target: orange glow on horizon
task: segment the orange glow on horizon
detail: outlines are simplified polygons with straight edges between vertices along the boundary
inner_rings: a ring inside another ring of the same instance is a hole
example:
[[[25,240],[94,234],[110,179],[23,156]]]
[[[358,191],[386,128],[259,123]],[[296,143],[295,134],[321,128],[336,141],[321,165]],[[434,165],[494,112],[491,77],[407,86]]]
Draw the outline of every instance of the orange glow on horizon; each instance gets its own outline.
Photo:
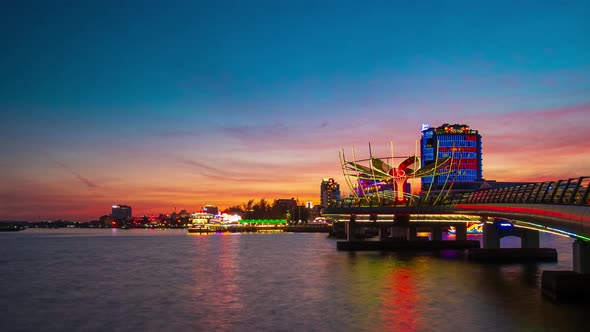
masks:
[[[320,204],[320,185],[323,178],[334,178],[340,185],[341,196],[346,197],[350,192],[339,165],[338,152],[345,146],[345,154],[350,155],[350,146],[356,145],[356,159],[368,157],[368,152],[359,147],[371,141],[374,156],[391,156],[390,141],[395,141],[396,156],[409,156],[415,153],[415,141],[420,137],[418,121],[415,128],[405,124],[396,129],[395,137],[391,137],[392,128],[383,126],[383,130],[359,127],[357,131],[346,130],[326,137],[322,130],[289,141],[284,136],[276,137],[268,135],[263,145],[258,145],[259,136],[247,141],[245,150],[230,150],[205,157],[198,153],[192,155],[176,151],[174,145],[149,140],[130,157],[126,152],[114,151],[111,159],[97,158],[112,153],[107,145],[77,154],[57,149],[56,153],[31,153],[22,161],[18,158],[6,159],[1,166],[3,187],[0,191],[0,220],[24,220],[31,221],[64,219],[78,221],[94,220],[111,213],[112,204],[126,204],[132,206],[134,215],[165,214],[182,210],[196,212],[209,203],[222,209],[263,198],[270,202],[280,198],[296,198],[303,205],[308,201]],[[586,133],[590,103],[526,112],[485,113],[477,115],[465,114],[462,121],[481,133],[483,145],[483,179],[501,181],[548,181],[590,175],[590,162]],[[333,127],[338,128],[350,128],[348,119],[336,119]],[[420,192],[419,180],[410,179],[413,195]],[[443,116],[422,114],[426,117],[441,117],[429,121],[443,123]],[[530,123],[531,116],[549,120]],[[162,155],[155,154],[156,148],[160,151],[172,151]],[[115,163],[111,160],[121,160],[126,162]],[[540,140],[539,133],[547,133]]]

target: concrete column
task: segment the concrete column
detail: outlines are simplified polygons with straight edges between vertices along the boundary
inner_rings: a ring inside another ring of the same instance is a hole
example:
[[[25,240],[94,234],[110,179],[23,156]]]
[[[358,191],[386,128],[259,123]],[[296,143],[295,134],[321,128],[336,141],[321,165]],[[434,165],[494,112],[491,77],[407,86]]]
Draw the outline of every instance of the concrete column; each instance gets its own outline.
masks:
[[[386,241],[390,239],[390,236],[389,231],[387,226],[379,226],[379,240],[382,241]]]
[[[409,227],[407,226],[394,226],[392,227],[391,228],[391,236],[393,240],[408,240]]]
[[[356,232],[356,217],[355,215],[351,215],[350,220],[347,222],[346,223],[345,232],[346,230],[347,240],[349,241],[353,241],[357,240],[355,236]]]
[[[580,240],[576,240],[573,244],[573,271],[582,274],[590,274],[590,242]]]
[[[410,241],[413,241],[417,240],[417,229],[416,225],[410,225],[408,228],[408,237]]]
[[[521,229],[521,248],[540,248],[540,238],[539,231],[527,229]]]
[[[438,226],[434,226],[432,229],[432,231],[431,236],[433,241],[441,241],[442,239],[442,227]]]
[[[410,216],[411,215],[394,215],[394,223],[398,225],[405,225],[409,224]]]
[[[485,223],[483,227],[483,248],[488,249],[500,248],[500,237],[498,233],[497,228],[495,224]]]
[[[463,241],[467,240],[467,227],[466,223],[462,223],[455,226],[456,232],[456,240]]]

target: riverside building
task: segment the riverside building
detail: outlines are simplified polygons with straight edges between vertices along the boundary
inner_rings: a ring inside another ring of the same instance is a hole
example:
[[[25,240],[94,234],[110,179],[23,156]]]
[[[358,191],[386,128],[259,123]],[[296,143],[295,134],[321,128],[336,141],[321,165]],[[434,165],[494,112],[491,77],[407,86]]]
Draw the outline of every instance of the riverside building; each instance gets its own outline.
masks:
[[[111,216],[113,219],[118,221],[129,220],[132,218],[132,210],[131,206],[125,205],[113,205],[112,207],[112,211]]]
[[[435,163],[438,157],[439,161],[452,157],[452,165],[450,165],[452,172],[435,176],[428,176],[422,177],[422,190],[426,190],[430,189],[435,190],[440,189],[447,184],[453,183],[453,189],[470,189],[475,185],[483,181],[482,170],[482,137],[477,131],[464,124],[444,124],[436,128],[431,127],[427,124],[423,124],[421,132],[422,134],[420,145],[421,159],[421,168]]]
[[[333,178],[326,178],[322,180],[321,187],[321,206],[326,207],[330,206],[337,201],[340,197],[339,183],[335,182]]]

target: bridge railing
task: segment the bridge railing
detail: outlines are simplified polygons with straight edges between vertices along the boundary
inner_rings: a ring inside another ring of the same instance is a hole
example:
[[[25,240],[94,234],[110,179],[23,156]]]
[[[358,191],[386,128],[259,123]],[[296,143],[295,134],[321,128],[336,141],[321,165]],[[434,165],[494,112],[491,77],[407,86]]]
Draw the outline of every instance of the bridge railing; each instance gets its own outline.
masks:
[[[367,194],[361,197],[353,198],[343,198],[333,203],[330,207],[342,208],[361,207],[384,207],[386,206],[391,207],[414,206],[419,205],[420,201],[420,197],[416,195],[407,195],[406,199],[403,203],[397,200],[397,192],[390,190],[384,190],[386,191],[375,192]]]
[[[496,203],[528,203],[574,205],[589,205],[589,195],[590,177],[586,177],[572,178],[565,180],[551,181],[526,184],[517,186],[494,189],[481,190],[473,192],[456,194],[451,197],[450,204]]]

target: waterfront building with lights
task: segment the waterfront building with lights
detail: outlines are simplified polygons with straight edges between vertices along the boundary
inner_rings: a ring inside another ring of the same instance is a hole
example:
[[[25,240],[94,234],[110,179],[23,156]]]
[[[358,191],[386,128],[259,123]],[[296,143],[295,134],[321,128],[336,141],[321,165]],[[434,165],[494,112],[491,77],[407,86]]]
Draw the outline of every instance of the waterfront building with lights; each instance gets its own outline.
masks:
[[[340,199],[340,192],[339,185],[332,177],[323,179],[320,187],[321,191],[321,199],[320,197],[321,202],[321,206],[326,207],[330,206],[338,200]]]
[[[473,185],[483,181],[482,168],[482,138],[478,131],[470,128],[469,126],[462,124],[444,124],[438,127],[431,127],[427,124],[423,124],[421,132],[420,150],[421,156],[421,167],[425,167],[434,163],[451,157],[449,166],[453,171],[446,174],[422,177],[422,190],[435,190],[443,188],[446,184],[453,183],[453,189],[472,189]]]
[[[132,210],[131,206],[125,205],[113,205],[112,207],[112,211],[111,216],[114,220],[119,221],[126,221],[131,219],[132,217]]]

